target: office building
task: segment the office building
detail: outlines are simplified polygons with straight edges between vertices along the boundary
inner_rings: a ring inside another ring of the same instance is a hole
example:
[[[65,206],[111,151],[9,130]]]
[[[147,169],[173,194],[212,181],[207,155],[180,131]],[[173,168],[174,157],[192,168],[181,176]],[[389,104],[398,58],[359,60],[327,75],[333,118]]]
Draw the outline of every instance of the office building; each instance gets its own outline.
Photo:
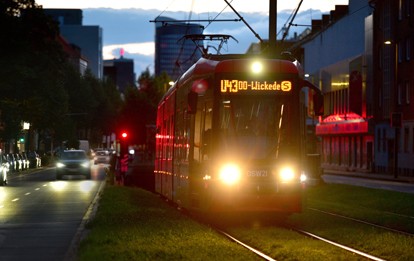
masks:
[[[195,63],[202,55],[200,51],[194,43],[190,40],[185,40],[183,36],[194,34],[203,34],[203,26],[196,24],[178,22],[173,19],[166,17],[158,17],[155,22],[156,26],[155,41],[155,75],[157,76],[164,72],[165,72],[170,76],[172,80],[176,80],[179,76]]]
[[[79,47],[81,51],[81,55],[88,61],[88,68],[96,78],[101,79],[103,78],[103,67],[102,44],[102,30],[99,26],[91,25],[86,26],[82,24],[82,10],[78,9],[44,9],[45,13],[53,17],[53,19],[59,23],[61,35],[62,35],[64,39],[70,43]]]

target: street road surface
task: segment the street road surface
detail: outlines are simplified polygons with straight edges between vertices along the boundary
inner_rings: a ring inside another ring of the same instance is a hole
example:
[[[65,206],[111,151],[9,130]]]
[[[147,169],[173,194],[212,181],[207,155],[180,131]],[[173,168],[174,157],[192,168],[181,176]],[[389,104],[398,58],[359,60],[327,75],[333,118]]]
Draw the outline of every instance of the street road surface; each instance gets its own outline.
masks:
[[[18,261],[31,260],[64,260],[69,248],[86,212],[105,181],[105,173],[102,165],[94,165],[92,169],[92,180],[86,180],[81,176],[69,176],[64,180],[56,181],[54,168],[31,171],[33,173],[9,174],[9,185],[0,188],[0,261],[14,260]]]

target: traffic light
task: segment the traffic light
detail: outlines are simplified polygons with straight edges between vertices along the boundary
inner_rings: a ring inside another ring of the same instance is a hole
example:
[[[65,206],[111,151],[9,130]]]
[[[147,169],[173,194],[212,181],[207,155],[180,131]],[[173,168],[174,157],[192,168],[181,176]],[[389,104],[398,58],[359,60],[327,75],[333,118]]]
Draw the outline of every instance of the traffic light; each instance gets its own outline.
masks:
[[[127,131],[121,131],[120,134],[120,140],[119,138],[120,145],[119,152],[121,156],[122,156],[127,153],[128,149],[128,140],[129,136]]]

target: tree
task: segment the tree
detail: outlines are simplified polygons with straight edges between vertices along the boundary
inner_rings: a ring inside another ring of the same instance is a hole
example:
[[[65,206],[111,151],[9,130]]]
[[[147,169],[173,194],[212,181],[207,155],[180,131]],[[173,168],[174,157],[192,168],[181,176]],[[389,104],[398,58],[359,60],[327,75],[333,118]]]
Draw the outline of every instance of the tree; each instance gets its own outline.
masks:
[[[0,121],[3,128],[0,128],[0,139],[4,142],[17,138],[21,130],[21,123],[25,121],[31,123],[31,129],[36,129],[40,133],[44,142],[52,142],[55,138],[60,141],[73,139],[77,139],[77,133],[79,129],[85,129],[95,134],[95,139],[100,141],[102,132],[110,132],[120,107],[120,98],[115,86],[95,78],[89,72],[84,76],[71,64],[59,40],[59,27],[57,23],[44,14],[43,10],[32,0],[2,0],[0,4],[0,33],[5,36],[0,41],[0,50],[6,50],[0,57],[0,92],[2,96],[0,100]]]
[[[170,80],[167,74],[163,74],[157,77],[150,74],[148,67],[144,72],[142,72],[138,79],[139,88],[131,87],[127,88],[125,92],[125,100],[120,115],[118,126],[121,129],[129,129],[132,134],[131,141],[136,144],[145,144],[148,137],[146,137],[146,125],[155,125],[157,109],[158,104],[164,93],[165,86],[167,86]]]

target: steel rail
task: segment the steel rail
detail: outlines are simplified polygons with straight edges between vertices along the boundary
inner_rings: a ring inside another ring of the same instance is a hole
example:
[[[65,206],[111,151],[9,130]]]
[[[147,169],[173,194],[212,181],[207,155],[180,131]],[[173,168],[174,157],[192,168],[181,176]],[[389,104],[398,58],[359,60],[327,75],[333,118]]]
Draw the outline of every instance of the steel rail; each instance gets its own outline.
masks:
[[[259,256],[266,260],[271,261],[276,261],[276,260],[270,257],[256,249],[246,244],[235,238],[229,234],[219,229],[216,229],[216,231],[230,239],[230,240],[235,242],[246,248],[254,253]]]
[[[392,232],[408,236],[414,237],[414,234],[412,233],[407,232],[399,230],[384,226],[373,223],[358,219],[346,216],[321,210],[314,208],[308,208],[308,209],[313,211],[322,213],[324,214],[333,216],[349,220],[359,223],[382,229]]]
[[[300,233],[304,234],[308,236],[322,241],[330,244],[348,251],[364,257],[371,260],[380,261],[385,261],[385,260],[363,252],[346,246],[324,238],[311,233],[303,230],[295,229],[294,230]]]

